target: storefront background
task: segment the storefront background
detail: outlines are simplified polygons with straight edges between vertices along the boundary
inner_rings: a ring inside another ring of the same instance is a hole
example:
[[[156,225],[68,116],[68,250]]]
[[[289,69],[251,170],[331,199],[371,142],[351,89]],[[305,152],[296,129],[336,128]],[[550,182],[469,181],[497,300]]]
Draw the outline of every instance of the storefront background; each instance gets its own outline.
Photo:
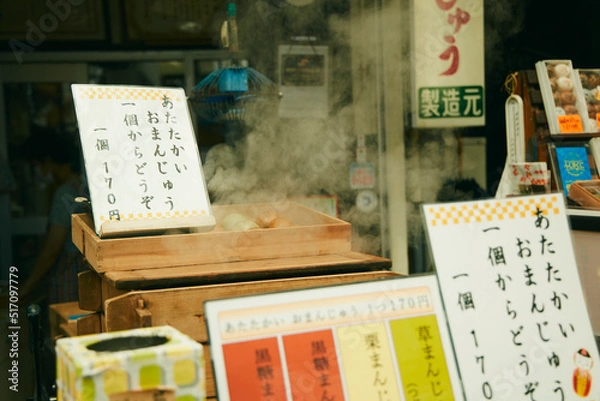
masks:
[[[268,202],[288,198],[337,199],[337,215],[353,224],[355,250],[390,257],[397,272],[414,273],[432,270],[420,209],[423,203],[488,197],[494,195],[506,157],[504,120],[505,78],[512,72],[533,68],[536,61],[547,59],[570,59],[577,68],[600,68],[600,47],[594,16],[600,15],[600,3],[595,0],[577,0],[567,3],[556,0],[483,1],[484,45],[485,126],[417,128],[411,123],[412,80],[415,64],[411,56],[412,24],[409,0],[238,0],[238,24],[244,61],[273,81],[297,88],[303,99],[285,102],[286,114],[244,132],[253,141],[245,154],[235,156],[244,168],[233,168],[225,146],[232,127],[195,121],[197,137],[214,203]],[[29,161],[18,150],[35,124],[78,134],[70,94],[71,83],[177,86],[189,91],[207,74],[230,63],[229,53],[220,47],[220,26],[226,15],[225,1],[210,0],[128,0],[46,1],[1,2],[0,8],[0,280],[6,280],[8,267],[17,265],[24,280],[38,252],[46,227],[51,187],[34,174]],[[317,67],[310,72],[290,70],[280,82],[281,59],[294,60],[300,47]],[[471,6],[472,0],[440,1],[436,3]],[[27,375],[24,367],[21,388],[26,389],[34,374]],[[28,353],[23,349],[23,367]]]
[[[580,0],[568,4],[568,18],[556,19],[566,6],[558,1],[483,2],[484,46],[485,126],[417,128],[412,123],[413,77],[416,64],[410,49],[414,39],[410,0],[317,0],[311,1],[241,0],[237,2],[241,51],[246,64],[278,83],[301,89],[287,96],[280,118],[244,132],[252,141],[242,171],[223,165],[223,146],[232,127],[196,122],[197,138],[210,180],[219,171],[224,172],[208,185],[215,203],[263,202],[287,198],[336,198],[338,217],[353,223],[355,250],[391,257],[395,270],[408,274],[432,269],[422,228],[420,207],[423,203],[490,196],[494,194],[506,156],[504,140],[504,80],[510,72],[531,68],[540,59],[571,59],[576,67],[599,67],[598,46],[592,24],[578,23],[599,10],[597,2]],[[31,123],[63,129],[77,135],[69,88],[70,83],[181,86],[189,92],[206,74],[231,62],[227,51],[220,47],[220,27],[227,11],[221,1],[154,0],[141,2],[110,0],[37,2],[31,1],[0,4],[0,36],[5,44],[0,55],[0,108],[0,161],[3,173],[10,171],[14,184],[0,187],[2,227],[0,235],[1,271],[16,263],[26,272],[37,252],[45,228],[49,187],[37,179],[17,149],[29,134]],[[320,66],[311,75],[292,69],[297,78],[281,75],[281,67],[300,54]],[[482,2],[459,0],[440,3],[466,9]],[[233,188],[222,183],[238,182]]]

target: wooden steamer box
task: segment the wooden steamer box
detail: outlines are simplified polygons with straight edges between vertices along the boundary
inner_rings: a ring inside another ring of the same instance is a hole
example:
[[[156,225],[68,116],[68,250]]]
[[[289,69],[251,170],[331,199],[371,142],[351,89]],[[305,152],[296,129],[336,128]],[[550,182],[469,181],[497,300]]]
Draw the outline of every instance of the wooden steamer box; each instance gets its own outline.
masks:
[[[91,216],[84,214],[73,215],[73,242],[78,247],[94,270],[100,273],[111,271],[150,269],[212,263],[223,263],[267,259],[341,253],[351,251],[351,224],[295,203],[276,204],[226,205],[212,207],[213,213],[217,221],[217,226],[212,232],[142,236],[121,238],[101,239],[95,233]],[[268,211],[274,211],[278,217],[282,217],[294,223],[293,227],[282,227],[275,229],[252,229],[245,231],[227,231],[220,227],[220,222],[233,213],[240,213],[253,220]]]
[[[100,331],[113,331],[149,326],[170,325],[204,345],[206,354],[210,357],[203,301],[246,295],[323,286],[394,277],[389,259],[351,251],[352,229],[351,224],[295,203],[274,204],[213,205],[212,210],[218,225],[212,232],[156,235],[123,238],[101,239],[96,235],[90,214],[73,215],[73,241],[88,261],[90,270],[79,275],[79,308],[97,313],[91,315],[101,320]],[[245,231],[225,231],[220,224],[231,213],[241,213],[253,221],[269,210],[292,222],[294,226],[274,228],[258,228]],[[210,364],[207,368],[207,394],[209,398],[217,396]]]

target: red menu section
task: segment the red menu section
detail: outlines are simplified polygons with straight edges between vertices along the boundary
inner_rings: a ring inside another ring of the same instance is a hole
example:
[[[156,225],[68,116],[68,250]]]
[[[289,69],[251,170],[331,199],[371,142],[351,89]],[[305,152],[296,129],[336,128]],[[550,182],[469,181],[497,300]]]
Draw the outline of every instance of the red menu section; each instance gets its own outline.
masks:
[[[276,337],[223,345],[223,351],[226,368],[230,399],[232,401],[285,401],[286,397],[281,360]]]
[[[336,351],[331,330],[325,330],[314,332],[284,336],[283,340],[293,400],[343,400],[344,397]]]

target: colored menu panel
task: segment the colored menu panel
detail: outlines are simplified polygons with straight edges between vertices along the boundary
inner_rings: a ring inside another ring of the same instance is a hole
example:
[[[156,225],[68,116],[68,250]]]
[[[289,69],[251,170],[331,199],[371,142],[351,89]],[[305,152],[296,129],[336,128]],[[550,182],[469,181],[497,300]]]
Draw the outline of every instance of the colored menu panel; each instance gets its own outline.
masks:
[[[431,401],[454,401],[453,391],[444,354],[437,321],[435,315],[428,315],[419,317],[402,319],[390,321],[390,328],[405,395],[408,400]]]
[[[399,386],[395,372],[395,365],[386,328],[385,322],[378,323],[362,324],[340,327],[336,329],[337,340],[345,379],[348,401],[380,400],[393,401],[402,401],[399,391]]]
[[[323,330],[321,331],[304,333],[284,336],[283,341],[285,352],[290,386],[293,400],[344,400],[344,395],[334,340],[331,330]]]
[[[226,369],[228,388],[231,401],[286,401],[286,396],[282,366],[278,345],[277,337],[257,340],[226,344],[223,345],[223,353]]]

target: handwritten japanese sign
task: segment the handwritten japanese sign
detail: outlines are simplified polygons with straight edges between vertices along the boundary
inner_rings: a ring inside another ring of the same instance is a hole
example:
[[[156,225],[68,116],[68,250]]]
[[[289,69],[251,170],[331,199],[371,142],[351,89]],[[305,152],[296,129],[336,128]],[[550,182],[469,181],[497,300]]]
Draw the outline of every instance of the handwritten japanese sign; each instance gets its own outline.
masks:
[[[423,209],[447,316],[467,400],[597,400],[600,396],[600,361],[581,286],[572,246],[564,199],[560,194],[546,194],[535,196],[473,202],[425,205]]]
[[[413,127],[420,128],[475,126],[481,126],[485,124],[484,28],[484,0],[413,0],[411,5],[414,24],[412,51],[414,61],[411,72],[414,84],[412,102]]]
[[[219,400],[271,401],[284,400],[423,400],[442,401],[463,400],[435,274],[321,288],[210,301],[205,303],[205,307]]]
[[[153,230],[159,227],[169,228],[182,227],[214,227],[214,221],[212,217],[198,150],[183,88],[169,88],[82,85],[72,85],[72,89],[79,128],[96,230],[100,236],[113,235],[121,231],[136,231]]]

